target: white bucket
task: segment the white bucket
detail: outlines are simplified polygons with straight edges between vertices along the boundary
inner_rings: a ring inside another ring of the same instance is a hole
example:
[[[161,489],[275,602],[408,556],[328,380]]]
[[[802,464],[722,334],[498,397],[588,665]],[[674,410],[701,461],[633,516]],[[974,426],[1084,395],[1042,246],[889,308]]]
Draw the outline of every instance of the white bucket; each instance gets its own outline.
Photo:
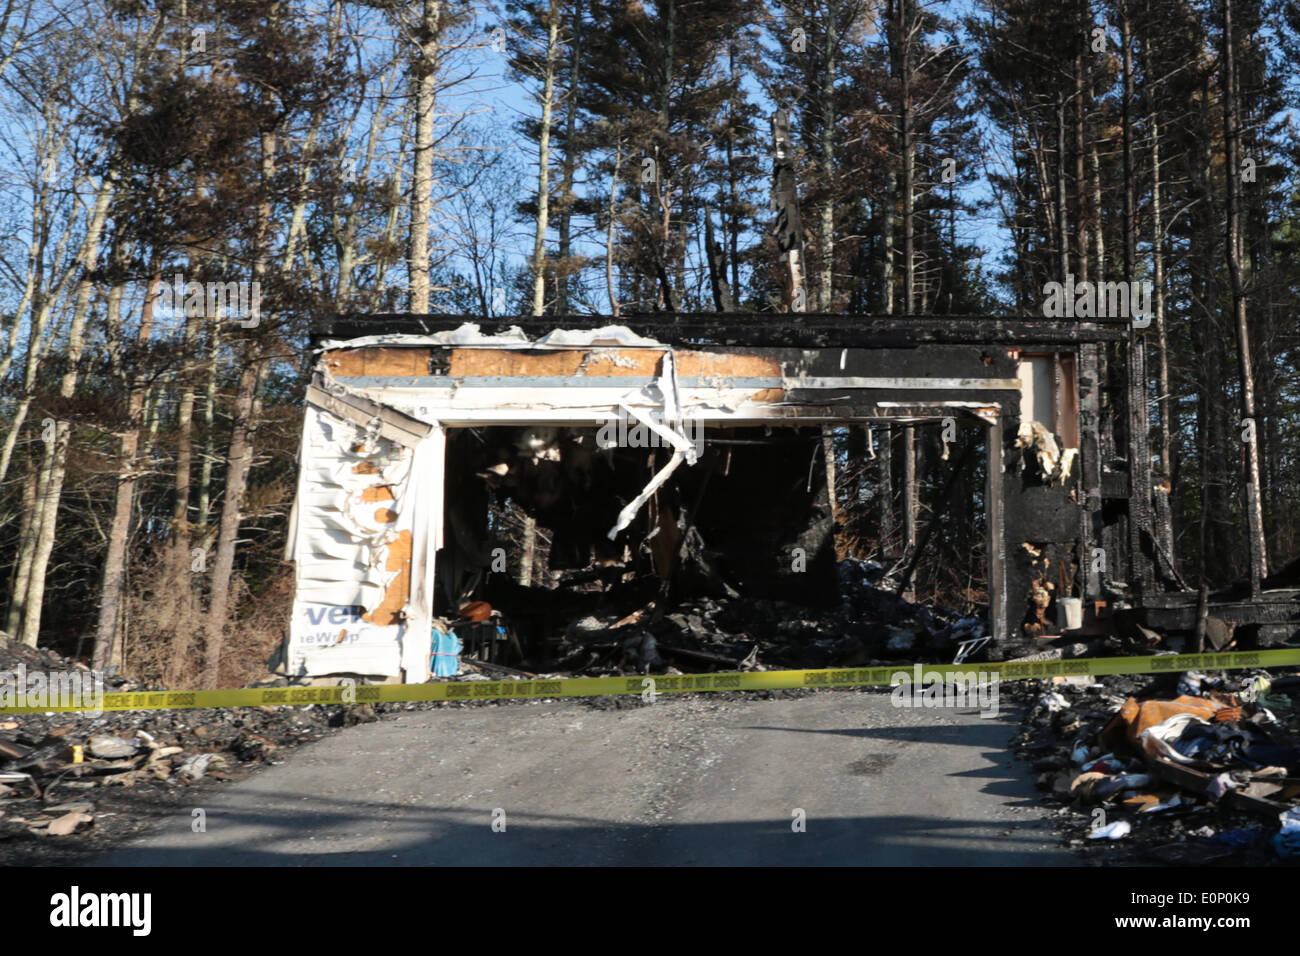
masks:
[[[1082,627],[1083,619],[1082,598],[1058,598],[1056,603],[1057,613],[1057,624],[1060,628],[1070,630]]]

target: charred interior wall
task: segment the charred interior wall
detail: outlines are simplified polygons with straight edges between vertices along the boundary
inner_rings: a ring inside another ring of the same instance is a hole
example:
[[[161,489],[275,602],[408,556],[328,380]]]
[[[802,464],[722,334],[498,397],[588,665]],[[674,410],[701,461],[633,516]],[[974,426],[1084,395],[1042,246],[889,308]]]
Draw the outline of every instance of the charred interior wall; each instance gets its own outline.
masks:
[[[1060,597],[1083,598],[1089,591],[1083,567],[1092,553],[1095,530],[1089,520],[1088,503],[1097,500],[1099,488],[1094,484],[1089,491],[1089,477],[1099,473],[1091,418],[1090,380],[1079,374],[1078,352],[1036,353],[1030,347],[1020,352],[1021,376],[1030,390],[1035,373],[1028,367],[1036,362],[1048,373],[1050,396],[1022,393],[1021,402],[1004,415],[1004,459],[1003,486],[1005,517],[1006,574],[1011,614],[1002,653],[1013,654],[1029,651],[1034,637],[1057,634],[1057,602]],[[1041,410],[1035,417],[1029,417],[1033,406]]]
[[[611,541],[608,534],[623,508],[634,499],[667,458],[667,448],[630,446],[597,447],[597,427],[500,426],[451,429],[446,466],[447,539],[437,567],[443,584],[438,609],[445,614],[493,572],[518,576],[520,541],[506,539],[501,528],[489,528],[488,513],[500,516],[514,506],[545,532],[547,571],[581,580],[617,581],[629,570],[679,580],[683,591],[721,597],[734,587],[749,595],[815,604],[832,604],[838,597],[833,525],[821,431],[818,427],[719,427],[704,434],[702,454],[694,466],[677,470],[638,517]],[[500,547],[512,560],[494,562]]]

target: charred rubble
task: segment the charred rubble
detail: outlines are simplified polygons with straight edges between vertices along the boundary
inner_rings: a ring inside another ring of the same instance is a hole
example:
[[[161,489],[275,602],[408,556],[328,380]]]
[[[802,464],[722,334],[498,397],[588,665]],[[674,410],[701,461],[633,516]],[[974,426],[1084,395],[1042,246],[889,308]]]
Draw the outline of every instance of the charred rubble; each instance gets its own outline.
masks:
[[[662,448],[619,445],[603,448],[596,428],[489,428],[456,430],[449,440],[447,479],[448,546],[440,553],[438,611],[466,636],[468,670],[599,674],[844,666],[916,655],[951,660],[957,645],[986,633],[979,615],[910,604],[898,596],[900,571],[857,560],[837,560],[821,428],[741,428],[711,431],[695,466],[675,473],[646,504],[646,510],[612,540],[608,533],[666,456]],[[466,616],[487,613],[506,637],[486,662]]]
[[[1013,744],[1019,757],[1031,764],[1046,802],[1057,804],[1066,843],[1095,862],[1177,865],[1266,865],[1300,861],[1300,677],[1291,670],[1272,670],[1067,678],[1008,686],[1024,705],[1024,720]]]

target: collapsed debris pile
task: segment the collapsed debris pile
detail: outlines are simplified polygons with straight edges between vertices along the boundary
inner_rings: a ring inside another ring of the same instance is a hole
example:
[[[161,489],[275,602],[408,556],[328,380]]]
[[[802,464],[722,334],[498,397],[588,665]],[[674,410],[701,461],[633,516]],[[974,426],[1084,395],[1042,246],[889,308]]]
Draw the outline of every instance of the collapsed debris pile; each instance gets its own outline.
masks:
[[[97,830],[131,828],[131,819],[153,813],[172,796],[201,781],[235,778],[253,766],[274,762],[284,749],[322,737],[331,727],[377,719],[376,708],[364,704],[355,706],[259,707],[121,712],[105,712],[99,716],[78,713],[0,714],[0,860],[49,846],[42,839],[77,835],[93,846]],[[0,672],[11,682],[17,674],[87,672],[84,665],[17,643],[0,634]],[[118,676],[104,678],[104,692],[149,690]]]
[[[1048,800],[1059,803],[1071,846],[1111,861],[1116,857],[1150,863],[1198,865],[1219,862],[1237,865],[1300,860],[1300,676],[1255,671],[1213,675],[1192,672],[1144,677],[1062,678],[1023,690],[1028,696],[1025,722],[1016,741],[1018,756],[1031,762]]]
[[[946,608],[912,604],[896,595],[882,567],[871,562],[847,560],[839,564],[842,601],[838,607],[820,608],[765,598],[692,596],[680,601],[668,612],[656,615],[654,602],[626,614],[616,607],[596,608],[569,621],[555,651],[555,671],[600,675],[628,672],[661,673],[857,666],[900,660],[951,660],[964,644],[969,653],[977,649],[986,631],[981,618]]]

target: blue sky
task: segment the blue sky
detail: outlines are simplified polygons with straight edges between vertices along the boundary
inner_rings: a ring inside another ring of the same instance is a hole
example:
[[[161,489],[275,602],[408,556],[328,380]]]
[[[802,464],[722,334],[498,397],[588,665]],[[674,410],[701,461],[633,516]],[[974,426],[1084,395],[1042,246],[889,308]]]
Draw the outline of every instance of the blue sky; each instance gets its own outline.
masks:
[[[540,116],[540,110],[529,89],[506,74],[506,59],[486,42],[486,33],[499,21],[487,13],[479,12],[477,26],[483,33],[485,41],[481,47],[466,52],[466,62],[477,74],[475,89],[462,91],[449,99],[448,108],[481,109],[484,123],[508,138],[514,161],[525,174],[520,185],[520,191],[536,192],[537,145],[514,132],[515,125],[521,118]],[[982,264],[986,274],[997,272],[1000,257],[1009,249],[1009,238],[1001,225],[996,208],[991,206],[982,212],[958,220],[958,240],[983,250]],[[969,204],[985,204],[993,194],[981,170],[972,181],[960,184],[958,189]],[[951,0],[933,4],[934,11],[956,22],[973,8],[971,0]],[[524,224],[529,231],[529,242],[506,252],[512,266],[522,267],[531,244],[531,224]],[[770,114],[772,107],[755,81],[746,86],[750,96]],[[603,256],[603,244],[591,243],[587,254]],[[757,205],[765,207],[768,199],[764,182],[762,196],[753,198]],[[996,163],[997,156],[988,156],[989,163]],[[986,147],[993,139],[985,133]],[[462,260],[456,265],[463,270],[466,264]],[[764,168],[771,168],[764,156]]]

